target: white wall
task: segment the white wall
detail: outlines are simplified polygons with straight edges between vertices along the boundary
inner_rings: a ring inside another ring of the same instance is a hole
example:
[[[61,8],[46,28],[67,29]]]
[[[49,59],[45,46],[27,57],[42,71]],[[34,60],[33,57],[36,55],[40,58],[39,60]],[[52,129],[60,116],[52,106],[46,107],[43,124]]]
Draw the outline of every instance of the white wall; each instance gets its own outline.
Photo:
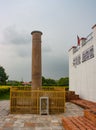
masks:
[[[78,94],[79,94],[81,98],[92,101],[95,101],[96,103],[96,25],[93,30],[92,37],[94,37],[83,46],[81,46],[78,50],[78,51],[73,54],[73,49],[75,48],[71,48],[69,51],[69,87],[70,85],[69,89],[75,91],[77,95]],[[82,62],[82,53],[86,50],[92,46],[93,44],[94,52],[94,57],[84,62]],[[75,66],[73,64],[73,59],[77,56],[79,55],[80,53],[81,59],[81,63]]]

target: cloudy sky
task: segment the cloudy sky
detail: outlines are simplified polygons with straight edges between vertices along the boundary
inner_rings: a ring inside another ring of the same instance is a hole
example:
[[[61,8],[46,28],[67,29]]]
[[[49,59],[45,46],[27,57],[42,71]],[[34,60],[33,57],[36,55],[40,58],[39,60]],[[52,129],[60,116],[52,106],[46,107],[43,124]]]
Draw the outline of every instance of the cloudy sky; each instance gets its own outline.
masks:
[[[42,39],[42,75],[47,78],[59,79],[60,77],[64,77],[68,76],[68,51],[72,45],[76,45],[77,43],[77,35],[85,37],[92,31],[91,27],[95,24],[96,24],[96,0],[0,0],[0,65],[4,67],[8,75],[10,80],[17,80],[21,81],[22,79],[25,81],[30,81],[31,79],[31,60],[32,46],[31,39],[32,41],[31,35],[30,33],[35,30],[38,30],[43,32]]]

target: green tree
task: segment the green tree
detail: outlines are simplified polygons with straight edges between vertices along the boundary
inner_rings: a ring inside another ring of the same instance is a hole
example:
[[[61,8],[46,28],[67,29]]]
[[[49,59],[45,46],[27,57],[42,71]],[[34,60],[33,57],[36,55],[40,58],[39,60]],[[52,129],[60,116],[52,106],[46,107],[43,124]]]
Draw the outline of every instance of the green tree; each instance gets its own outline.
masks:
[[[46,79],[45,77],[42,77],[42,86],[56,86],[57,84],[55,80],[53,79],[49,79],[51,78]]]
[[[22,86],[22,82],[13,80],[8,80],[6,83],[6,85],[11,86]]]
[[[8,79],[8,75],[6,74],[5,70],[1,65],[0,68],[0,85],[6,85],[6,80]]]
[[[53,79],[49,79],[51,78],[47,79],[46,79],[48,87],[49,86],[56,86],[56,81]]]
[[[44,76],[42,76],[42,86],[46,86],[46,80]]]
[[[63,78],[63,77],[59,79],[57,84],[60,86],[69,86],[69,78],[67,77]]]

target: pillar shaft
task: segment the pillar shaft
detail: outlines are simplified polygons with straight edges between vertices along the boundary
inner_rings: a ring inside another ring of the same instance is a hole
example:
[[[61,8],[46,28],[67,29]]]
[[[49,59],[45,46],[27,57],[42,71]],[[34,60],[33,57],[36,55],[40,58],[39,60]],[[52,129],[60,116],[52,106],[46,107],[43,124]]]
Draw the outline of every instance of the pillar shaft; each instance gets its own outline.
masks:
[[[41,38],[42,32],[38,31],[34,31],[30,34],[32,34],[32,89],[41,89],[42,83],[42,70],[41,55]]]

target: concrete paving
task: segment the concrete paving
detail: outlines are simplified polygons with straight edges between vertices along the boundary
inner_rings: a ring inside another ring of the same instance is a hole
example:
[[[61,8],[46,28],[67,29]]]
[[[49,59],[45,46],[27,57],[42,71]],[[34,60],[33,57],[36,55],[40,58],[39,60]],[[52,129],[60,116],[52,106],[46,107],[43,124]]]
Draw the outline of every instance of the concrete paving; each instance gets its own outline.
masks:
[[[67,116],[65,117],[72,116],[81,116],[85,113],[83,113],[83,109],[80,107],[72,103],[67,102],[66,105],[66,109],[65,113],[54,115],[43,115],[27,114],[10,114],[10,101],[6,101],[8,100],[4,101],[0,101],[0,130],[65,130],[62,125],[62,121],[61,121],[63,116]]]

